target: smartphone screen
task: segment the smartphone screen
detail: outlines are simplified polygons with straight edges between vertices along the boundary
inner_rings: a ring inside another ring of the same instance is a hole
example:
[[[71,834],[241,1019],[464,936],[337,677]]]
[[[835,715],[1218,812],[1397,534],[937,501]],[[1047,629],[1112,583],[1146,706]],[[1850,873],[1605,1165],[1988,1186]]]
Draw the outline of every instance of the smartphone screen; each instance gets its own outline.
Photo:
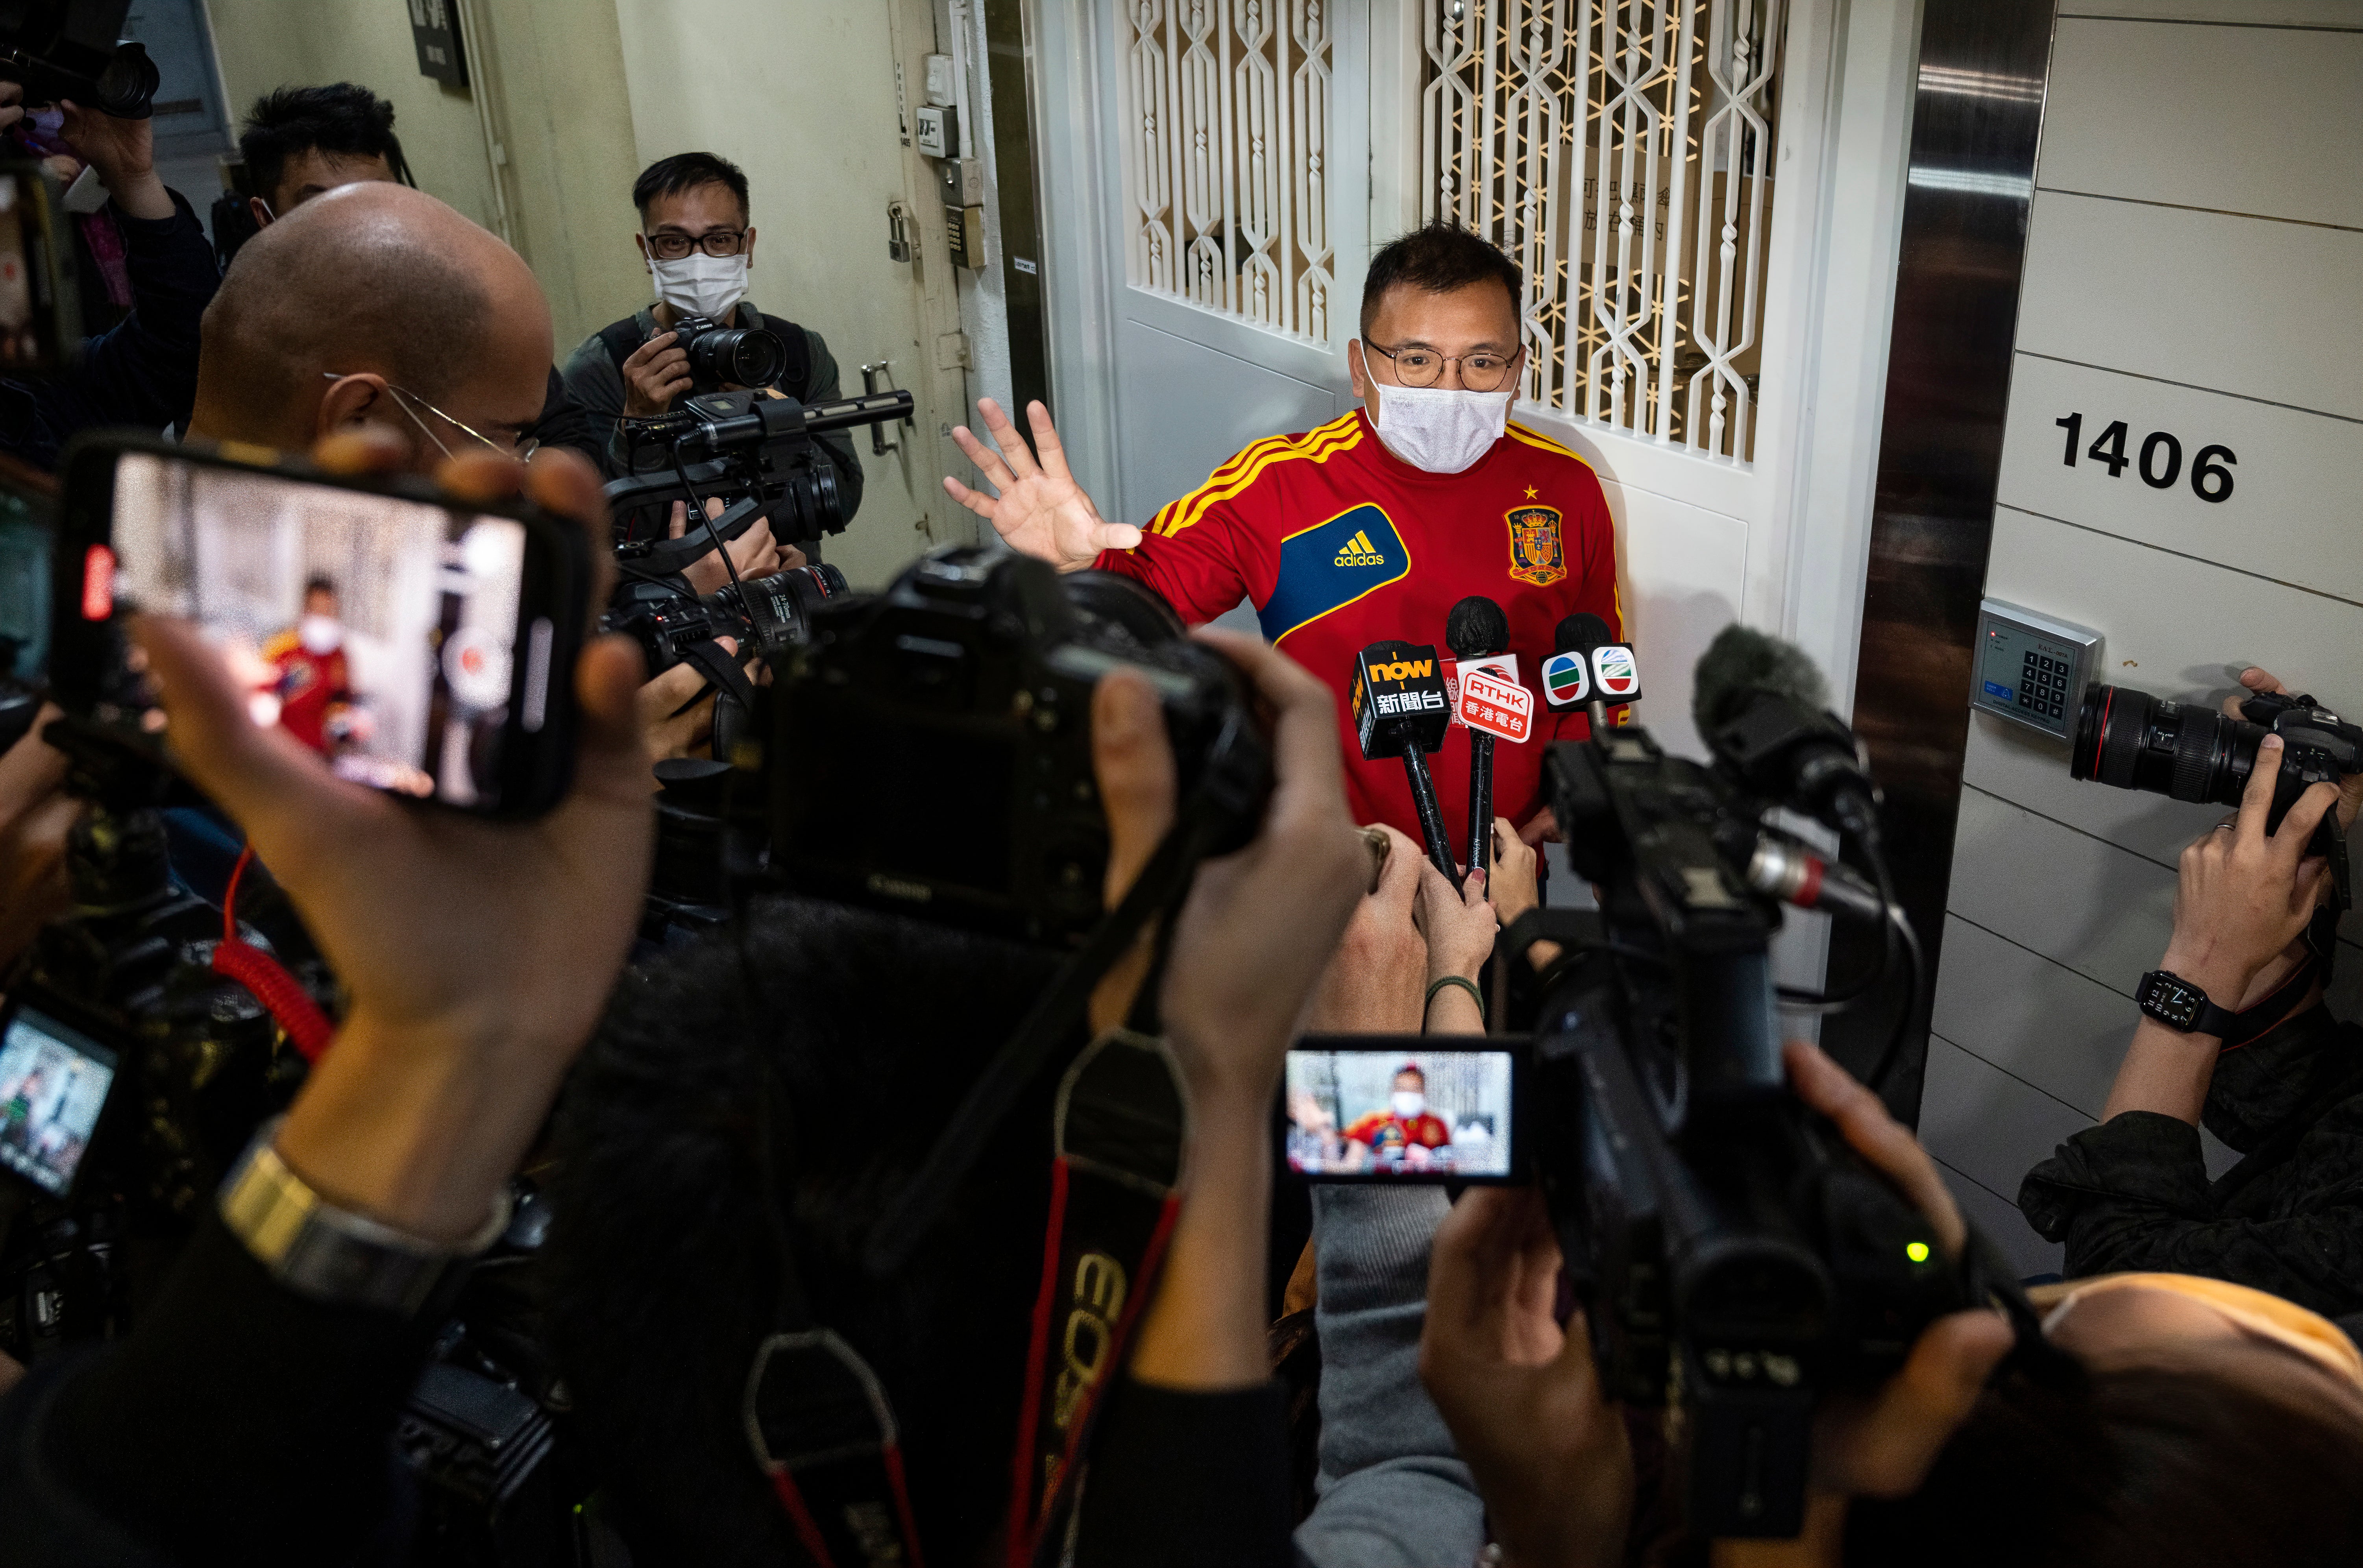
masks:
[[[0,1014],[0,1163],[52,1196],[63,1197],[71,1187],[95,1129],[116,1071],[116,1055],[79,1031],[22,1003]]]
[[[1514,1093],[1514,1054],[1506,1050],[1428,1050],[1422,1036],[1406,1036],[1391,1045],[1326,1044],[1315,1037],[1287,1055],[1285,1072],[1285,1153],[1291,1169],[1315,1178],[1389,1181],[1506,1181],[1518,1172]]]
[[[514,771],[503,751],[546,727],[553,682],[571,672],[571,653],[549,615],[524,613],[529,530],[517,518],[460,512],[423,501],[249,469],[128,449],[114,464],[110,539],[83,567],[83,615],[128,607],[194,621],[244,691],[255,723],[281,731],[321,756],[338,775],[381,790],[482,811],[498,811]],[[136,721],[152,731],[163,716],[150,707]]]

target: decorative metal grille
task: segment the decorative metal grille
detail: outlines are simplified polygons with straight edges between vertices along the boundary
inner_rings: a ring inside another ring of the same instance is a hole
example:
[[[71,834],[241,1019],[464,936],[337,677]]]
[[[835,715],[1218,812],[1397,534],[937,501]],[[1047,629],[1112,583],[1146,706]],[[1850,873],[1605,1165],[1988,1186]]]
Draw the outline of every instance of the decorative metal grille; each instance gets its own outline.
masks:
[[[1325,345],[1329,341],[1333,270],[1326,171],[1329,140],[1331,42],[1326,0],[1126,0],[1123,81],[1131,283]]]
[[[1526,296],[1521,306],[1529,354],[1521,395],[1568,414],[1721,458],[1749,459],[1770,209],[1782,0],[1423,0],[1422,219],[1450,218],[1500,244],[1524,269]]]

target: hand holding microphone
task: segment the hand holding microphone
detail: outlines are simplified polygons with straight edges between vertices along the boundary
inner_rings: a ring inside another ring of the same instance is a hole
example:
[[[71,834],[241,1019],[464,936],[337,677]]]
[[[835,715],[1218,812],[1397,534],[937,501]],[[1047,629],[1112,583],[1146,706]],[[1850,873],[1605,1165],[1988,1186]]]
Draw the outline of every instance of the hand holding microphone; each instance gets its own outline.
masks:
[[[1460,884],[1426,756],[1440,748],[1449,722],[1449,711],[1435,646],[1389,640],[1369,645],[1356,656],[1351,703],[1359,745],[1366,760],[1395,756],[1403,759],[1429,860],[1456,888]]]

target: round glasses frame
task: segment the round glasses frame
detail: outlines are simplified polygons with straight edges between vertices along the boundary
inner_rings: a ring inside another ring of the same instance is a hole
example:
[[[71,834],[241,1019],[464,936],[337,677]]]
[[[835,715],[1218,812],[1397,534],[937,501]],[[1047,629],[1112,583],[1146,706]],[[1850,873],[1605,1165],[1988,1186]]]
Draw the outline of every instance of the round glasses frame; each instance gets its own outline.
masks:
[[[1442,378],[1446,365],[1459,364],[1463,388],[1473,392],[1489,392],[1498,391],[1511,376],[1525,349],[1505,357],[1491,351],[1479,351],[1459,356],[1441,356],[1429,349],[1414,348],[1391,349],[1366,339],[1365,348],[1390,359],[1402,385],[1422,389],[1435,386]]]

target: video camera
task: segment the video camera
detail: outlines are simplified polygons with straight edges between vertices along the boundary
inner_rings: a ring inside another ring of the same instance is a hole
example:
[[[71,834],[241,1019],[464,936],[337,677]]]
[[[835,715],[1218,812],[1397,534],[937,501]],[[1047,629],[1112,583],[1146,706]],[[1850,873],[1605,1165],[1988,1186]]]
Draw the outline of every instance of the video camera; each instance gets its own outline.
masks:
[[[804,543],[843,531],[845,525],[835,472],[822,457],[813,437],[828,432],[908,419],[915,406],[910,392],[897,391],[809,406],[760,390],[694,394],[657,418],[624,420],[627,456],[635,473],[606,484],[605,493],[619,520],[618,561],[628,569],[669,573],[742,532],[759,517],[770,518],[773,537],[782,544]],[[693,510],[688,536],[677,542],[664,538],[671,504],[685,500]],[[644,444],[662,447],[670,467],[638,473],[638,454]],[[724,498],[728,508],[699,536],[699,509],[715,495]],[[700,342],[747,334],[716,330]],[[756,352],[741,342],[731,352]]]
[[[22,83],[26,105],[39,105],[70,99],[121,119],[149,119],[161,78],[141,43],[121,39],[133,0],[0,0],[0,79]]]
[[[1493,961],[1511,1039],[1311,1038],[1289,1059],[1290,1164],[1325,1179],[1538,1182],[1587,1318],[1607,1397],[1665,1409],[1686,1470],[1688,1523],[1705,1537],[1790,1537],[1801,1529],[1814,1409],[1826,1393],[1869,1388],[1899,1370],[1922,1328],[1965,1303],[1964,1274],[1939,1252],[1930,1224],[1788,1089],[1781,1056],[1781,1003],[1829,1009],[1872,994],[1903,956],[1912,979],[1896,1033],[1913,1015],[1921,984],[1916,945],[1888,892],[1871,785],[1844,723],[1824,711],[1818,678],[1795,652],[1735,626],[1700,661],[1698,724],[1715,757],[1712,766],[1669,755],[1642,726],[1595,727],[1590,739],[1548,747],[1544,787],[1575,871],[1600,889],[1598,912],[1537,909],[1511,925]],[[1880,924],[1892,933],[1880,973],[1845,997],[1803,996],[1775,986],[1770,950],[1785,902]],[[1771,820],[1780,810],[1816,818],[1838,832],[1868,874],[1831,862]],[[1410,1070],[1424,1078],[1419,1099],[1348,1121]],[[1562,953],[1537,976],[1525,955],[1546,939]],[[1432,1145],[1392,1161],[1381,1143]],[[1440,1043],[1485,1052],[1427,1053]]]

